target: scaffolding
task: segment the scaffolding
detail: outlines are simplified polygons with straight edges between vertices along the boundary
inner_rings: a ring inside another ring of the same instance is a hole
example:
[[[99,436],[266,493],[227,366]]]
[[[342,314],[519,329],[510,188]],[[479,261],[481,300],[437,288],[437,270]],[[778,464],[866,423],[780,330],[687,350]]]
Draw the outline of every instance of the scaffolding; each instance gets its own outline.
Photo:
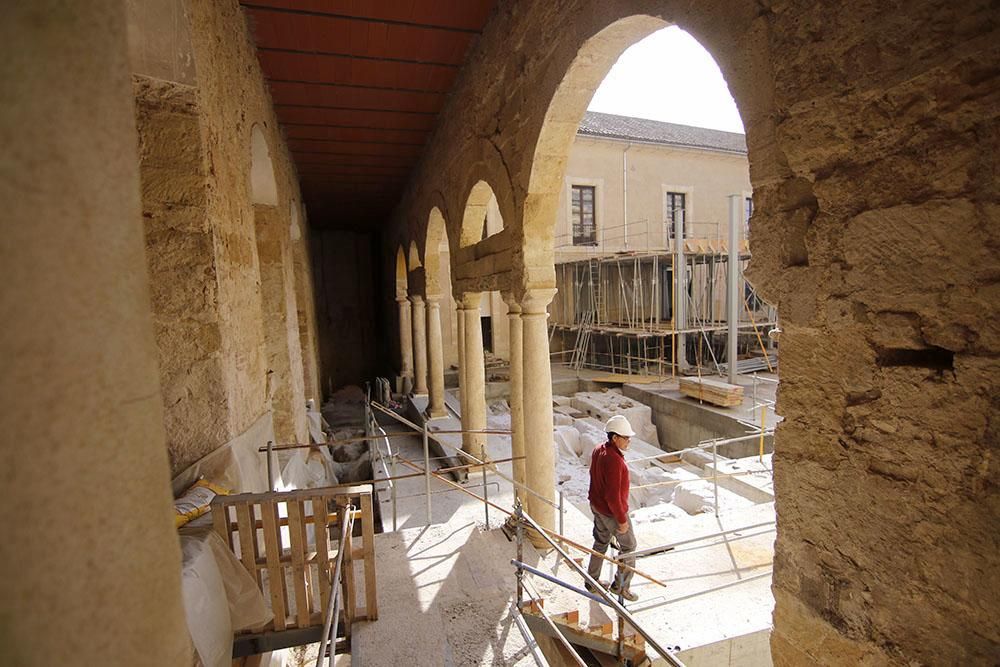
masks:
[[[554,350],[575,369],[587,368],[625,375],[674,376],[680,374],[723,374],[729,364],[726,344],[728,336],[727,285],[730,240],[718,236],[718,225],[703,222],[690,227],[703,232],[716,231],[713,237],[685,237],[679,249],[677,240],[651,233],[648,225],[631,224],[630,248],[620,248],[613,230],[606,232],[602,246],[573,246],[572,241],[556,247],[556,276],[558,292],[551,309],[551,338]],[[737,371],[773,370],[776,363],[775,344],[764,333],[777,324],[777,310],[761,298],[742,273],[750,257],[745,240],[739,240],[736,255],[739,263],[737,294],[743,296],[737,326]],[[684,271],[676,271],[674,267],[684,265]]]

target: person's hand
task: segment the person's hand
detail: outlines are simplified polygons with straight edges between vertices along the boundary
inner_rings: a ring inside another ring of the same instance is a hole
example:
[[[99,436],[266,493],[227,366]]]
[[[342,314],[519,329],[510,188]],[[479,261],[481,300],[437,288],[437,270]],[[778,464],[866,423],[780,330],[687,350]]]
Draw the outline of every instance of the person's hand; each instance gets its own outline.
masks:
[[[627,532],[629,527],[629,525],[627,521],[626,523],[624,523],[618,524],[617,529],[617,533],[619,534],[623,534]]]

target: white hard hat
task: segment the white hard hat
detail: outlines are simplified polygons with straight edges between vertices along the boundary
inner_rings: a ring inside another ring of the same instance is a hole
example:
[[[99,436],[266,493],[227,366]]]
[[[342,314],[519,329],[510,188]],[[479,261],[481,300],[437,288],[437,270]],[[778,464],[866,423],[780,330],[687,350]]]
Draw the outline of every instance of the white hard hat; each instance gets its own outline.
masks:
[[[626,437],[633,437],[635,434],[628,420],[623,415],[616,415],[608,420],[605,430],[608,433],[612,433]]]

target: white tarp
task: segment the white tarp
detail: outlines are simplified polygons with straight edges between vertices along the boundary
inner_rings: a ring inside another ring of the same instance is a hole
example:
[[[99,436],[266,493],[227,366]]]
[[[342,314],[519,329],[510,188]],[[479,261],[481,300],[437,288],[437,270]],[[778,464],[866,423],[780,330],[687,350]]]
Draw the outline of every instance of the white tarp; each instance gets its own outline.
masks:
[[[232,663],[232,648],[234,633],[244,630],[260,628],[273,618],[254,580],[234,556],[217,533],[207,526],[181,530],[180,538],[182,557],[182,592],[188,629],[200,663],[206,667],[230,667]]]

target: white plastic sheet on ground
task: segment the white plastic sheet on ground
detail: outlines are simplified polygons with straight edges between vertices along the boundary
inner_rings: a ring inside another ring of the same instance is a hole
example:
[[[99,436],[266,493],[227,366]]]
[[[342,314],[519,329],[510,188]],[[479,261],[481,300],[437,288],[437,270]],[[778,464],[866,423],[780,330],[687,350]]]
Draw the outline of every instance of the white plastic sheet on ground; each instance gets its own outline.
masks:
[[[182,531],[180,538],[182,553],[182,592],[188,629],[200,663],[207,667],[230,667],[232,663],[232,646],[234,633],[244,630],[260,628],[273,618],[256,583],[227,547],[220,536],[209,527]]]

